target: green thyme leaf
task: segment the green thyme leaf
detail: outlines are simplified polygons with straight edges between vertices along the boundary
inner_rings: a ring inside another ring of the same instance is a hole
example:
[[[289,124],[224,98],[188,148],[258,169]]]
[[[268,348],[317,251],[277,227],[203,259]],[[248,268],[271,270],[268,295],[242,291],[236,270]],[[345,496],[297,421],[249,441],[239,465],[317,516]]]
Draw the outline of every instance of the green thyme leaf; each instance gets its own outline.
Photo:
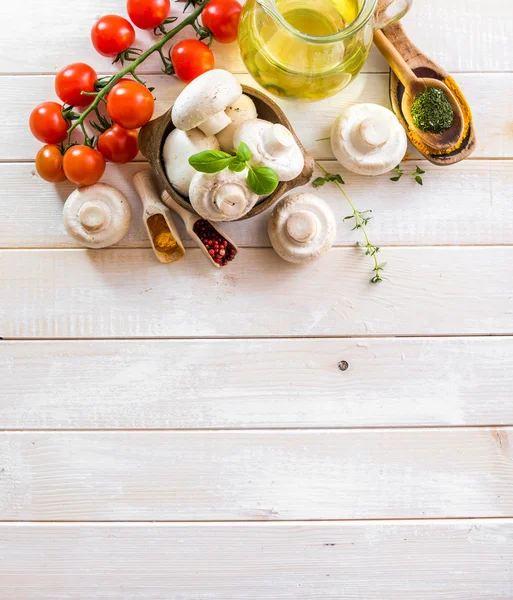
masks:
[[[254,168],[250,167],[247,178],[248,187],[255,193],[259,195],[266,195],[272,193],[277,188],[279,181],[277,173],[272,169],[268,167],[258,167]]]
[[[400,174],[399,176],[397,176],[390,178],[390,180],[396,182],[400,180],[401,176]]]
[[[421,177],[418,174],[415,178],[415,180],[418,184],[423,185],[423,181]]]
[[[236,153],[236,157],[239,161],[244,162],[244,163],[248,161],[252,158],[252,154],[247,144],[243,142],[241,142],[238,147]]]
[[[189,159],[189,164],[196,170],[205,173],[216,173],[228,167],[233,158],[230,154],[216,150],[206,150],[193,155]]]
[[[323,186],[326,182],[326,179],[322,177],[317,177],[312,183],[312,185],[316,188]]]

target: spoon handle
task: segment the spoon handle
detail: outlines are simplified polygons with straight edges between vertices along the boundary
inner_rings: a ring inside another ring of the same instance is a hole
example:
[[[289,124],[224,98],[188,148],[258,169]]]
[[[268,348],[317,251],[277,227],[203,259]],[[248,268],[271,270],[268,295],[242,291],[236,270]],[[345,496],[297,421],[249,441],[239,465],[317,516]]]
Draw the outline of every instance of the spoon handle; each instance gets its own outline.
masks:
[[[392,43],[388,39],[382,31],[374,31],[374,43],[392,69],[406,89],[412,85],[418,78]]]
[[[190,234],[193,230],[193,227],[196,221],[200,218],[198,215],[194,215],[179,205],[170,195],[167,191],[163,190],[161,196],[163,202],[176,213],[181,217],[186,227],[186,229]]]

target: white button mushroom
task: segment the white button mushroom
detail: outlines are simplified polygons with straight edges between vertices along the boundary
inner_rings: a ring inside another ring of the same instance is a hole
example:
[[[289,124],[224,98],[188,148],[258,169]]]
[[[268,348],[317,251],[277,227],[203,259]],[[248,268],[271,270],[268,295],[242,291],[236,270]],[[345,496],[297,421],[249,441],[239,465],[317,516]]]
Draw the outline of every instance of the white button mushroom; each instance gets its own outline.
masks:
[[[201,151],[219,149],[219,142],[215,136],[207,136],[198,129],[193,129],[186,132],[179,129],[174,129],[168,136],[164,144],[162,153],[166,174],[171,184],[182,196],[187,197],[189,194],[189,187],[196,170],[189,164],[188,159],[193,155]]]
[[[336,233],[336,224],[335,217],[331,209],[324,200],[311,193],[297,193],[288,196],[280,201],[272,212],[268,225],[268,232],[271,243],[276,252],[285,260],[294,263],[305,263],[316,259],[329,250],[333,243]]]
[[[222,221],[231,221],[242,217],[258,202],[259,196],[251,191],[246,183],[247,169],[241,172],[232,172],[228,168],[214,174],[196,173],[190,185],[190,202],[196,212],[204,218],[215,222]]]
[[[369,103],[353,105],[340,115],[333,125],[331,133],[331,145],[333,153],[342,166],[355,173],[366,175],[378,175],[388,172],[401,162],[406,152],[407,146],[407,136],[403,127],[393,112],[382,106]]]
[[[198,127],[208,136],[215,135],[231,123],[231,119],[225,112],[226,107],[236,102],[242,94],[242,87],[233,75],[227,71],[220,69],[213,69],[202,74],[189,83],[180,94],[173,105],[171,115],[172,121],[176,128],[186,131]]]
[[[231,118],[232,122],[217,134],[217,138],[219,142],[221,149],[226,152],[231,152],[234,150],[233,137],[236,128],[244,122],[248,120],[257,118],[257,111],[253,100],[248,96],[243,94],[236,102],[226,108],[226,114]]]
[[[272,168],[277,174],[280,181],[289,181],[297,177],[302,171],[304,167],[304,156],[293,135],[284,125],[270,122],[259,119],[251,119],[238,126],[234,132],[233,141],[234,147],[237,148],[241,142],[245,142],[253,155],[249,162],[251,166],[266,166]]]
[[[63,209],[63,219],[65,227],[68,233],[84,246],[91,248],[102,248],[110,246],[121,240],[128,231],[131,219],[131,207],[126,197],[118,189],[106,184],[98,183],[91,186],[78,187],[67,199]]]

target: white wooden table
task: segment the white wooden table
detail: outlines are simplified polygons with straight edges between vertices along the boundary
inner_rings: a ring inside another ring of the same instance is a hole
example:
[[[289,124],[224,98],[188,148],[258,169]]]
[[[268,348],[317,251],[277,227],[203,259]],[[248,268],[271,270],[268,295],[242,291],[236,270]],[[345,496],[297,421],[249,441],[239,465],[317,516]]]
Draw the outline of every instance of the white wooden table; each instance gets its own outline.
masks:
[[[474,111],[480,142],[471,160],[449,168],[435,168],[411,151],[409,165],[426,169],[423,188],[406,178],[395,184],[387,176],[371,179],[343,173],[349,194],[359,208],[375,211],[369,231],[387,263],[388,282],[372,287],[369,259],[353,246],[358,237],[342,220],[349,208],[329,185],[320,190],[339,218],[336,246],[322,261],[302,269],[284,263],[271,250],[265,233],[266,215],[225,228],[243,248],[237,260],[223,271],[214,270],[193,247],[182,262],[164,267],[154,259],[140,221],[141,207],[131,187],[131,174],[145,165],[109,166],[104,179],[126,192],[134,209],[131,233],[114,249],[90,251],[77,247],[64,231],[60,213],[71,186],[52,187],[35,176],[33,158],[40,143],[31,138],[26,122],[33,105],[53,97],[53,73],[68,62],[86,61],[105,74],[113,67],[90,48],[89,29],[98,15],[125,10],[123,0],[2,2],[0,6],[0,288],[0,538],[0,599],[5,600],[171,600],[198,599],[511,600],[513,596],[513,221],[513,9],[509,0],[417,0],[405,24],[420,47],[456,76]],[[358,100],[388,104],[386,64],[374,53],[355,83],[337,97],[315,105],[282,104],[306,147],[331,170],[341,172],[323,138],[340,109]],[[158,114],[167,108],[182,85],[160,74],[157,62],[149,61],[142,70],[156,89]],[[231,69],[249,84],[235,46],[215,48],[218,66]]]

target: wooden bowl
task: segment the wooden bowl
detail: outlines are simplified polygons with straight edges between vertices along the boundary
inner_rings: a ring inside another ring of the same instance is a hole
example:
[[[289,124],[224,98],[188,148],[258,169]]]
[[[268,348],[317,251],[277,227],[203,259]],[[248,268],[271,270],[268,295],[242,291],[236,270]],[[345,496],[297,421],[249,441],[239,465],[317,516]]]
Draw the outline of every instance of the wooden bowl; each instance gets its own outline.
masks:
[[[280,197],[295,187],[304,185],[310,180],[313,173],[314,161],[301,144],[284,113],[278,105],[263,93],[250,87],[242,85],[243,92],[254,101],[259,118],[275,123],[279,123],[287,127],[292,133],[304,155],[305,165],[301,174],[293,180],[286,182],[281,182],[272,194],[259,202],[245,215],[238,220],[246,219],[254,216],[269,208],[278,201]],[[168,135],[174,128],[171,118],[171,106],[168,111],[142,128],[139,134],[139,146],[142,153],[149,162],[159,181],[169,194],[178,204],[192,213],[196,213],[188,200],[174,189],[167,178],[162,159],[162,150],[164,142]]]

